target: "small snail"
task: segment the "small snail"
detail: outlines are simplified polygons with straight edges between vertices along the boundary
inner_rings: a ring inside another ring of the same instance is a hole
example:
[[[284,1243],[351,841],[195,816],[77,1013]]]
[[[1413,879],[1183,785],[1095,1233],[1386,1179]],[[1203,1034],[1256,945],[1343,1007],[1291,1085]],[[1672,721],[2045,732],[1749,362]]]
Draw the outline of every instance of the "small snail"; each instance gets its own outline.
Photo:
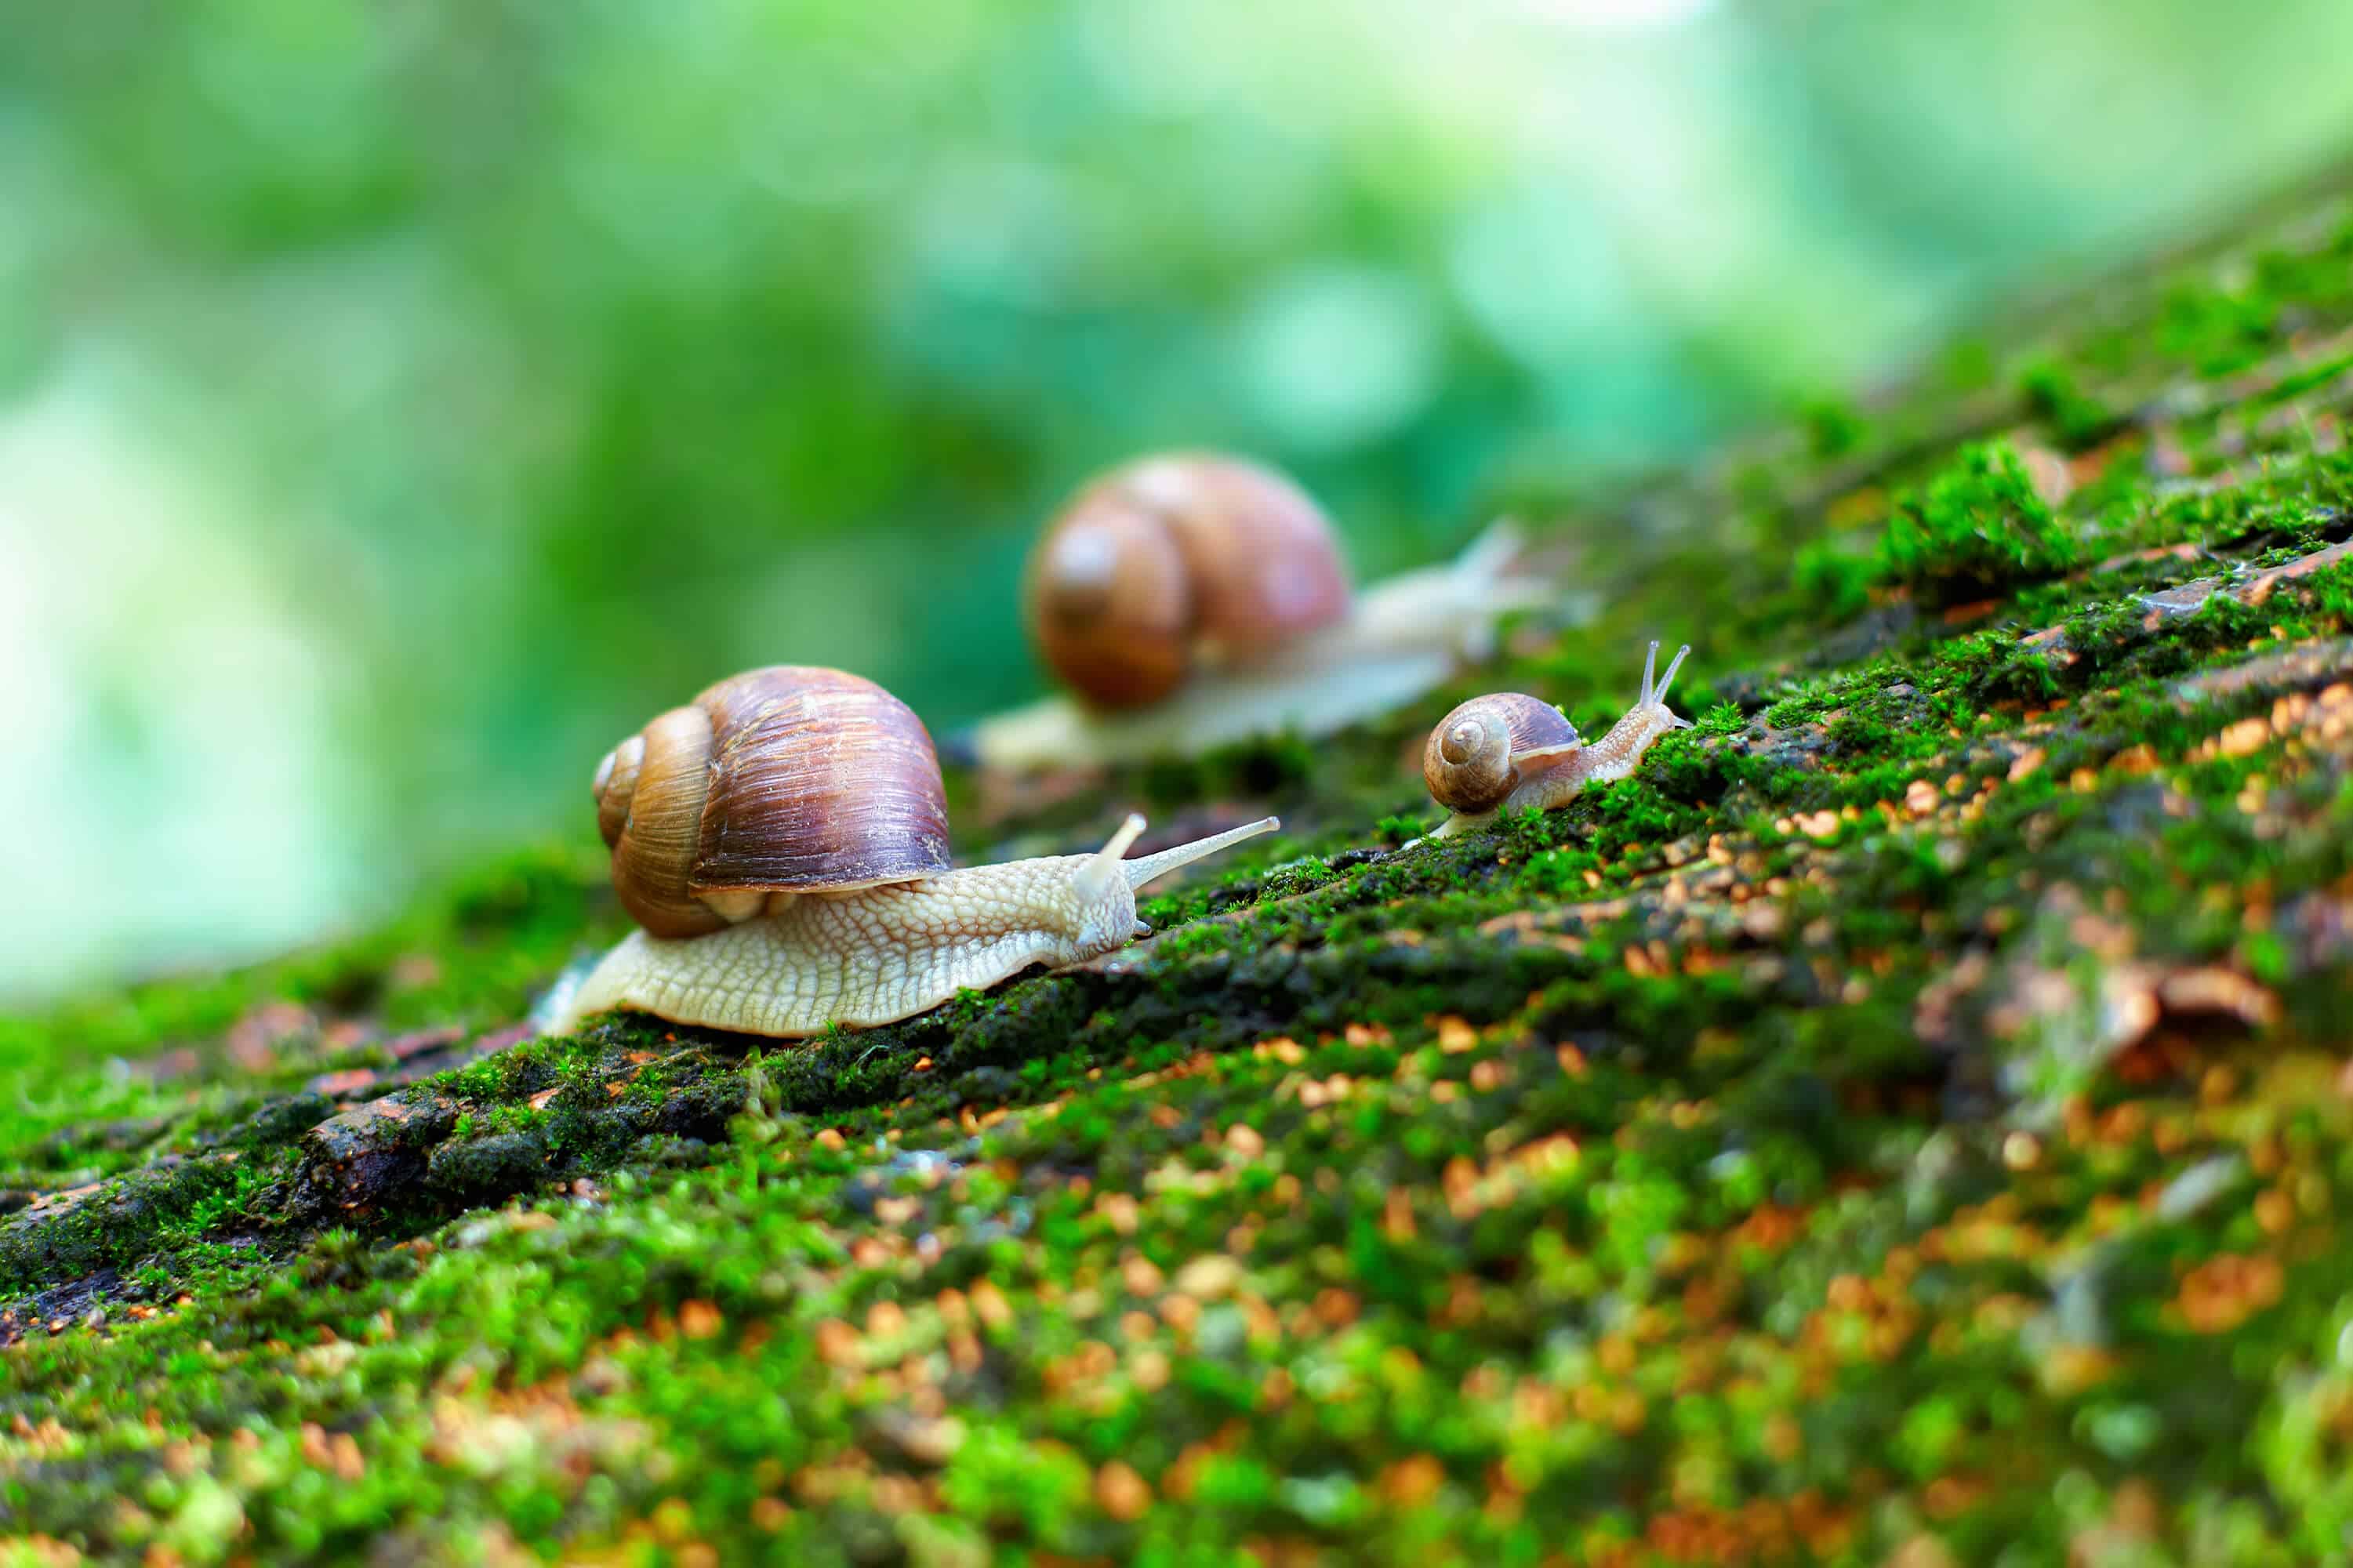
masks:
[[[1566,803],[1588,784],[1630,777],[1651,742],[1669,731],[1691,726],[1665,707],[1666,692],[1690,648],[1681,647],[1663,677],[1653,681],[1659,643],[1650,645],[1639,701],[1599,741],[1587,745],[1557,707],[1524,693],[1495,693],[1472,699],[1449,712],[1431,731],[1423,752],[1423,773],[1431,795],[1451,814],[1429,837],[1447,837],[1482,826],[1504,810],[1551,809]]]
[[[1135,919],[1135,890],[1156,878],[1280,825],[1272,816],[1154,855],[1124,859],[1145,822],[1131,815],[1101,851],[958,869],[949,866],[944,793],[930,735],[911,710],[874,683],[828,668],[779,666],[738,674],[658,717],[605,757],[594,781],[601,832],[612,851],[612,877],[623,904],[642,925],[607,954],[569,999],[551,1007],[544,1032],[567,1033],[590,1013],[627,1006],[678,1022],[786,1037],[905,1018],[1039,963],[1071,963],[1122,946],[1147,931]]]
[[[1133,461],[1089,482],[1049,527],[1031,555],[1024,584],[1025,623],[1040,658],[1071,692],[979,723],[968,742],[981,765],[1015,772],[1187,752],[1285,728],[1317,736],[1397,707],[1445,680],[1461,663],[1487,656],[1500,615],[1543,600],[1543,584],[1507,574],[1521,542],[1509,523],[1494,525],[1451,564],[1409,573],[1355,594],[1328,520],[1304,490],[1268,468],[1215,453],[1169,453]]]

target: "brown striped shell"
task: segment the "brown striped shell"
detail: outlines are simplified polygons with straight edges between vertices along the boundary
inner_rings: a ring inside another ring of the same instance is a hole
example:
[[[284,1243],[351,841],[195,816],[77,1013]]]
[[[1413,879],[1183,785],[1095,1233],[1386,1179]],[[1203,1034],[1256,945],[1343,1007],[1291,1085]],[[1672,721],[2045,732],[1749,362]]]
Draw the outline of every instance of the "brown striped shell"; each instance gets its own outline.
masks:
[[[671,938],[703,934],[759,911],[766,893],[842,890],[927,878],[950,868],[944,792],[932,740],[919,719],[901,701],[871,681],[826,668],[779,666],[748,671],[712,685],[689,704],[660,714],[605,757],[594,780],[600,830],[612,853],[612,879],[625,908],[652,934]]]
[[[1530,750],[1567,746],[1579,741],[1573,724],[1554,705],[1525,693],[1492,693],[1465,701],[1445,716],[1430,733],[1422,754],[1425,782],[1433,798],[1454,811],[1477,814],[1500,806],[1520,781],[1521,773],[1513,758]]]
[[[1057,678],[1093,706],[1116,709],[1147,705],[1173,692],[1196,659],[1211,656],[1246,662],[1308,631],[1335,623],[1349,613],[1350,583],[1329,523],[1314,500],[1294,483],[1266,468],[1219,454],[1180,452],[1146,457],[1089,481],[1053,521],[1031,555],[1024,586],[1025,617],[1033,644]]]

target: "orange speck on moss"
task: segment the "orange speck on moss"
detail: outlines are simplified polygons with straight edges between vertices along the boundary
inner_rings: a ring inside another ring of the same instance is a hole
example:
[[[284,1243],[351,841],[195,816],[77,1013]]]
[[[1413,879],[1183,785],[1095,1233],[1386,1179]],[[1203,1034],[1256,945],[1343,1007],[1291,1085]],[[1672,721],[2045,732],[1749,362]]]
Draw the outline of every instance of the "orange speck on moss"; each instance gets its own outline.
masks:
[[[1391,1464],[1381,1472],[1377,1485],[1381,1496],[1393,1506],[1403,1510],[1422,1507],[1435,1498],[1446,1477],[1439,1459],[1428,1454],[1418,1454]]]
[[[1151,1486],[1134,1468],[1120,1460],[1111,1460],[1095,1472],[1092,1492],[1098,1506],[1110,1517],[1122,1522],[1131,1522],[1142,1517],[1149,1510],[1154,1500]]]
[[[854,1366],[860,1363],[860,1343],[856,1330],[840,1319],[828,1319],[818,1322],[813,1331],[813,1341],[820,1359],[834,1367],[846,1368]]]
[[[1392,1242],[1401,1242],[1412,1239],[1417,1232],[1410,1194],[1402,1188],[1392,1188],[1384,1200],[1383,1233]]]
[[[2186,1275],[2171,1308],[2192,1331],[2202,1333],[2226,1332],[2279,1300],[2284,1286],[2284,1271],[2277,1259],[2265,1255],[2248,1256],[2222,1254],[2197,1267]]]

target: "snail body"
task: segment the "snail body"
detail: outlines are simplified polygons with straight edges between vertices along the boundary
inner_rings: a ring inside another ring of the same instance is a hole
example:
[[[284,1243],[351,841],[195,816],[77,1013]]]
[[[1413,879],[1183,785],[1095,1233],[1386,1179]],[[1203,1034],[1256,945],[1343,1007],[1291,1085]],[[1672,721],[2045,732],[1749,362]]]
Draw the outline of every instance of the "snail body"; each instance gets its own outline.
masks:
[[[786,1037],[905,1018],[1033,965],[1075,963],[1117,948],[1145,932],[1135,918],[1135,892],[1152,879],[1280,824],[1271,817],[1137,859],[1124,858],[1145,824],[1131,815],[1101,851],[955,869],[947,859],[944,794],[928,734],[913,713],[874,683],[826,668],[775,667],[731,678],[654,721],[607,757],[595,778],[600,828],[612,849],[615,889],[641,927],[615,946],[546,1021],[546,1033],[568,1032],[593,1013],[625,1007],[688,1024]]]
[[[1681,647],[1663,676],[1655,679],[1658,642],[1650,645],[1638,702],[1600,739],[1588,744],[1556,707],[1525,693],[1493,693],[1469,700],[1450,712],[1433,728],[1423,752],[1424,780],[1434,799],[1451,814],[1430,838],[1451,837],[1487,824],[1504,811],[1548,810],[1567,803],[1588,784],[1630,777],[1653,741],[1691,723],[1664,706],[1667,690],[1690,649]]]
[[[1068,692],[976,725],[968,744],[981,765],[1015,772],[1187,753],[1279,730],[1320,736],[1396,707],[1446,679],[1463,662],[1486,657],[1501,614],[1542,601],[1543,585],[1510,573],[1521,539],[1508,522],[1493,526],[1454,562],[1354,590],[1329,522],[1305,492],[1269,469],[1213,453],[1171,453],[1130,463],[1090,482],[1049,528],[1030,559],[1024,587],[1025,618],[1034,647]]]

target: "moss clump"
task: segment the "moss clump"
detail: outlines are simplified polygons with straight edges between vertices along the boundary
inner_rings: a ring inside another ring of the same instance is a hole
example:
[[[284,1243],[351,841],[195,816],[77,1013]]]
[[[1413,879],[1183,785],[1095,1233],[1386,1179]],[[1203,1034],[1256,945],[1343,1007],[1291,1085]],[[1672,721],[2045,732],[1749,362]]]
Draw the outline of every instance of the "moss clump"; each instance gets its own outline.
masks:
[[[1862,447],[1871,431],[1868,416],[1849,400],[1833,396],[1808,400],[1799,410],[1799,422],[1805,434],[1808,450],[1814,458],[1828,460],[1844,457]]]
[[[1879,546],[1875,563],[1881,580],[1907,588],[1925,606],[1938,607],[1989,597],[2019,584],[2059,574],[2076,563],[2078,548],[2073,535],[2036,491],[2017,452],[2004,442],[1971,446],[1919,489],[1899,494]]]
[[[2089,393],[2070,368],[2052,358],[2036,360],[2021,374],[2020,385],[2031,411],[2047,425],[2061,445],[2073,451],[2084,448],[2117,431],[2124,418],[2099,397]]]
[[[1818,617],[1821,624],[1834,626],[1851,621],[1864,611],[1869,602],[1869,585],[1883,569],[1879,562],[1835,541],[1813,541],[1798,549],[1793,566],[1793,584],[1811,616]]]

